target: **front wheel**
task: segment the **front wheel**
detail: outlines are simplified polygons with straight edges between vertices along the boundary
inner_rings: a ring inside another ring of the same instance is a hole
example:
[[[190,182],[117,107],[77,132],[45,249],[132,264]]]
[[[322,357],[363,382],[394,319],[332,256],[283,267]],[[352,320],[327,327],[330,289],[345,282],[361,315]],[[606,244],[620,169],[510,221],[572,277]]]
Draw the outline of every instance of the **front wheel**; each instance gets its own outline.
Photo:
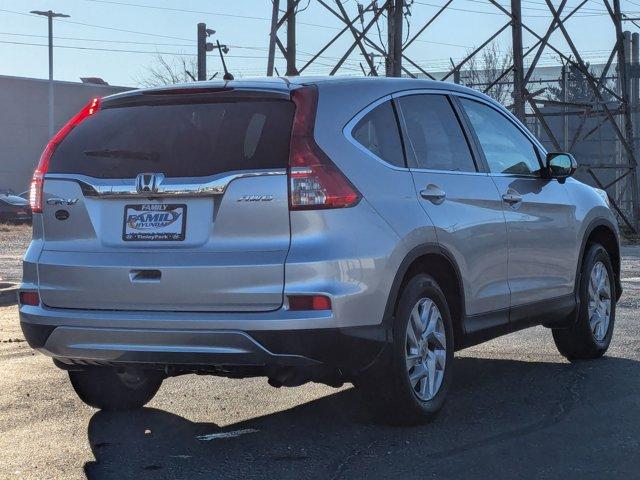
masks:
[[[395,313],[394,329],[390,357],[387,362],[358,382],[369,401],[373,402],[384,418],[396,423],[407,425],[420,424],[432,420],[443,406],[451,381],[454,346],[452,322],[446,298],[436,281],[428,275],[420,274],[415,276],[407,282],[401,294]]]
[[[570,360],[579,359],[592,359],[600,357],[607,351],[612,338],[615,320],[616,301],[615,288],[615,279],[610,258],[606,250],[600,244],[591,244],[585,256],[580,277],[579,292],[580,304],[577,322],[570,328],[557,328],[552,331],[555,343],[560,353]]]
[[[119,370],[108,367],[95,367],[79,371],[69,371],[69,377],[72,385],[81,400],[88,405],[100,409],[114,411],[121,411],[140,409],[153,398],[159,389],[164,378],[159,372],[136,370]]]

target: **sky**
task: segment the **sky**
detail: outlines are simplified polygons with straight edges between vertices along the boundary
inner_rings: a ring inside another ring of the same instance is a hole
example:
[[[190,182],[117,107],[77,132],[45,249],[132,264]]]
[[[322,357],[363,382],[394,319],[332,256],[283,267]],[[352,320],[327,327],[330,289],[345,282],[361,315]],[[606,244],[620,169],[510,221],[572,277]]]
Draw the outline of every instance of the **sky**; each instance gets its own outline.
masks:
[[[158,63],[158,54],[171,64],[184,58],[189,65],[195,59],[197,22],[204,22],[217,32],[213,38],[230,47],[226,58],[229,69],[238,77],[259,76],[266,73],[268,39],[272,4],[269,0],[0,0],[0,75],[48,78],[46,18],[28,14],[32,10],[52,10],[70,15],[67,19],[54,20],[54,77],[59,80],[78,81],[80,77],[100,77],[113,85],[137,86],[149,76],[148,69]],[[508,18],[487,0],[453,0],[449,7],[407,50],[408,57],[430,71],[447,71],[451,59],[460,60],[508,22]],[[588,0],[581,11],[567,21],[567,29],[585,59],[593,63],[604,63],[613,47],[614,37],[613,25],[602,0]],[[302,0],[297,25],[298,67],[302,65],[340,30],[341,22],[316,0]],[[305,74],[327,74],[351,44],[352,37],[347,31],[306,70]],[[552,19],[544,0],[522,0],[524,23],[542,36]],[[410,9],[408,38],[412,37],[438,10],[446,0],[415,0]],[[360,75],[364,58],[356,48],[338,73],[344,75]],[[623,13],[640,18],[640,0],[621,0]],[[508,51],[512,33],[508,27],[495,40],[501,52]],[[568,54],[570,49],[558,30],[550,40],[558,50]],[[208,60],[209,75],[222,71],[219,58],[210,54]],[[550,52],[541,58],[541,65],[559,65],[558,55]],[[346,11],[354,17],[357,12],[357,0],[342,0]],[[525,31],[524,38],[525,49],[535,43],[535,37]],[[567,0],[566,14],[583,0]],[[280,56],[275,64],[281,74],[286,68]],[[640,31],[635,25],[625,21],[625,27],[632,31]],[[378,32],[373,28],[371,38],[378,40]],[[285,42],[286,33],[283,28],[279,36]],[[365,24],[373,17],[370,12],[365,18]],[[509,9],[507,0],[497,0]],[[325,1],[335,7],[335,0]],[[552,0],[556,7],[561,2]],[[380,36],[385,39],[384,28]],[[359,0],[367,5],[369,0]]]

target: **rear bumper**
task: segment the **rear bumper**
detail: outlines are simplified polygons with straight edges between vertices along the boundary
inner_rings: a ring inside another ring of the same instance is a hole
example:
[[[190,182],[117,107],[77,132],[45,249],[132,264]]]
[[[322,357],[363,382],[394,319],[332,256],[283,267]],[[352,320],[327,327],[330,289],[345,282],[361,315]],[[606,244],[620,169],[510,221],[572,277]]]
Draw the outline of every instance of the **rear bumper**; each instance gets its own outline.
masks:
[[[117,329],[101,328],[36,326],[22,322],[23,332],[32,346],[52,357],[76,363],[147,363],[173,365],[251,366],[275,365],[280,366],[301,366],[317,364],[314,360],[299,355],[273,354],[244,331],[194,331]]]
[[[299,328],[306,321],[309,327],[319,324],[308,317],[293,319],[291,314],[318,315],[318,312],[280,312],[281,322],[274,321],[275,312],[261,314],[264,318],[260,322],[258,314],[226,314],[216,314],[205,320],[205,314],[194,314],[162,312],[102,312],[22,306],[20,310],[21,325],[26,339],[33,348],[66,364],[150,364],[175,367],[257,367],[267,369],[286,367],[309,367],[325,365],[347,373],[355,373],[365,368],[375,360],[386,343],[386,335],[381,326],[342,328]],[[243,325],[245,329],[229,328],[235,318],[236,325]],[[291,328],[273,329],[277,325]]]

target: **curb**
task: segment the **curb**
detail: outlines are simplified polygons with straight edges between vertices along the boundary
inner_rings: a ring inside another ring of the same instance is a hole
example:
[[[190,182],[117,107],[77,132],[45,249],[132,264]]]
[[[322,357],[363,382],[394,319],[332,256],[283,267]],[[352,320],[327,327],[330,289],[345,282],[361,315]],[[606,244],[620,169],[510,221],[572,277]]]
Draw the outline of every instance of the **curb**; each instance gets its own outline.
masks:
[[[0,283],[0,306],[4,306],[17,304],[18,287],[18,283]]]

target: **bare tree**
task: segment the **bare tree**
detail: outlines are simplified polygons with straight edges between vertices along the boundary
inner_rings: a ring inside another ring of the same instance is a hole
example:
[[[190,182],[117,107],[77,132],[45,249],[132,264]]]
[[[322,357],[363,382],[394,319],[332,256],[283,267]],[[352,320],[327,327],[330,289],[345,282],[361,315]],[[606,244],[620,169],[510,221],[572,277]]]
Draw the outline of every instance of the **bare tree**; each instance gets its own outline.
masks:
[[[576,65],[572,63],[564,67],[566,76],[566,94],[565,91],[565,79],[562,73],[558,79],[557,85],[552,85],[547,88],[547,98],[551,100],[572,102],[581,103],[586,103],[594,101],[595,96],[586,76],[582,72]],[[604,85],[615,92],[616,89],[616,81],[611,78],[604,79]],[[600,72],[595,71],[587,61],[585,66],[590,75],[599,79]],[[603,89],[599,90],[605,101],[611,101],[615,99],[610,93]]]
[[[482,51],[475,55],[467,62],[465,70],[461,71],[461,82],[468,86],[483,91],[488,88],[485,93],[499,102],[504,104],[511,103],[511,95],[513,78],[513,74],[511,71],[503,77],[494,85],[492,85],[506,70],[511,68],[513,64],[513,55],[511,47],[507,52],[501,52],[497,43],[494,41],[485,47]]]
[[[194,57],[177,57],[170,61],[167,60],[159,53],[154,64],[146,67],[145,72],[137,81],[140,86],[149,87],[191,82],[196,81],[195,73],[197,70],[197,65]]]

